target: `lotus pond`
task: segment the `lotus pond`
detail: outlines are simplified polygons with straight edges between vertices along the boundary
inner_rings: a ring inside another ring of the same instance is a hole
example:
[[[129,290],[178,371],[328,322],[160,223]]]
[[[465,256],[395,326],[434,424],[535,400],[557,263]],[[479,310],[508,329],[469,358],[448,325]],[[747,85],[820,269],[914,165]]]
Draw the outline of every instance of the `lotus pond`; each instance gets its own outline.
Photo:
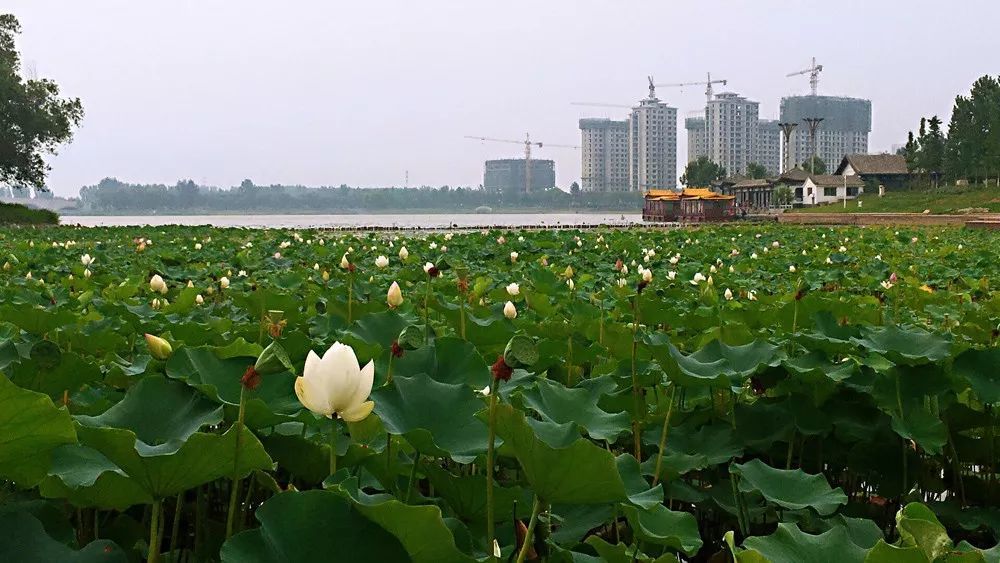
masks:
[[[851,562],[1000,561],[997,404],[1000,400],[1000,234],[955,229],[801,228],[770,225],[694,229],[348,234],[330,232],[182,227],[7,229],[0,237],[0,561],[460,562],[493,560],[569,562],[696,561]]]

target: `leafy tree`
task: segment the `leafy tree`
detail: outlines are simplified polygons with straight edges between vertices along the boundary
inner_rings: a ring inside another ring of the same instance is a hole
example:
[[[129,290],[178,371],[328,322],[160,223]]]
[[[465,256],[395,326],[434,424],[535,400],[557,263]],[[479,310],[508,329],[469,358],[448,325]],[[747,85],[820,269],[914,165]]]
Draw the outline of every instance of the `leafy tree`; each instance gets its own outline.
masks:
[[[753,162],[747,165],[746,173],[749,178],[754,179],[760,179],[765,178],[769,175],[767,169],[763,165]]]
[[[801,168],[808,173],[820,175],[828,173],[826,164],[817,154],[805,160],[801,165]]]
[[[775,188],[772,194],[772,197],[775,204],[780,206],[785,205],[790,205],[794,199],[794,194],[792,190],[789,186],[782,184]]]
[[[987,178],[994,174],[1000,174],[1000,79],[989,76],[983,76],[975,82],[968,97],[960,95],[956,98],[949,126],[948,137],[943,166],[947,176],[953,178],[965,178],[976,180]]]
[[[570,188],[570,193],[575,196],[580,194],[580,188],[579,183],[575,181],[571,183]]]
[[[702,156],[689,163],[680,179],[681,183],[688,187],[701,186],[707,186],[716,180],[724,178],[726,174],[725,168],[713,162],[708,157]]]
[[[931,177],[935,182],[940,176],[944,166],[944,160],[946,148],[946,140],[941,130],[941,121],[937,116],[933,116],[927,123],[928,127],[927,131],[922,134],[919,143],[919,168]]]
[[[49,166],[45,163],[44,155],[55,154],[57,147],[71,139],[73,129],[83,117],[82,103],[77,99],[60,98],[57,83],[44,79],[23,79],[20,74],[21,66],[20,57],[15,44],[15,37],[20,31],[20,24],[14,16],[9,14],[0,14],[0,185],[8,185],[20,188],[30,186],[43,190]]]

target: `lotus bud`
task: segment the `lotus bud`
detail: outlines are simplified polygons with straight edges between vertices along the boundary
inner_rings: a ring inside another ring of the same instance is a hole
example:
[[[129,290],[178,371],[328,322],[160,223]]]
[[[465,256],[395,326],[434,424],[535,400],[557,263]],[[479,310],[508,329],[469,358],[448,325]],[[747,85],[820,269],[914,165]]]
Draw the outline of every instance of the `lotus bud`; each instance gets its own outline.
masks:
[[[667,276],[669,280],[675,280],[677,273],[676,271],[668,271]]]
[[[515,263],[516,262],[519,255],[517,252],[512,251],[510,254],[510,259],[511,263]]]
[[[344,254],[340,262],[340,267],[344,269],[349,269],[350,265],[350,263],[347,258],[346,254]]]
[[[756,293],[753,291],[748,291],[747,296],[749,301],[755,301],[757,300]]]
[[[328,271],[324,270],[322,273],[321,277],[324,282],[329,281],[330,277],[330,273]]]
[[[790,265],[789,268],[789,272],[793,273],[796,272],[796,268],[794,265]]]
[[[149,285],[150,289],[155,292],[158,292],[162,294],[166,294],[168,290],[167,285],[161,276],[156,273],[150,280]]]
[[[316,271],[319,271],[320,269],[320,267],[318,263],[314,263],[313,269]]]
[[[202,248],[202,244],[200,243],[195,243],[194,248],[196,250],[201,250]]]
[[[652,271],[648,269],[644,269],[641,275],[642,276],[642,280],[647,283],[651,282],[653,277]]]
[[[516,296],[520,294],[519,284],[512,282],[506,286],[507,293],[511,296]]]
[[[9,261],[5,261],[5,262],[3,265],[3,269],[4,271],[8,271],[11,270],[12,266]]]
[[[280,252],[276,252],[273,254],[273,258],[277,260],[277,259],[281,259],[282,256]]]
[[[395,308],[401,305],[404,300],[398,283],[394,281],[391,285],[387,293],[387,303],[390,308]]]
[[[219,279],[219,284],[220,288],[224,290],[229,288],[230,286],[230,281],[228,277],[224,276]]]
[[[92,275],[92,273],[90,269],[89,268],[84,270],[84,277],[89,279]]]
[[[574,271],[571,265],[568,265],[564,271],[563,275],[568,278],[572,278],[574,275]]]
[[[144,336],[151,356],[158,360],[165,361],[171,357],[173,350],[171,344],[165,339],[146,333]]]
[[[497,243],[501,245],[505,244],[506,240],[503,236],[501,236],[497,238]]]
[[[575,284],[573,280],[572,279],[568,279],[570,280],[567,280],[567,285],[572,292],[575,288]]]
[[[401,261],[406,261],[409,255],[409,253],[405,246],[402,246],[399,251],[398,255]]]
[[[514,320],[517,316],[517,311],[515,306],[511,301],[507,301],[504,306],[503,311],[504,316],[508,319]]]
[[[728,300],[732,300],[734,297],[732,291],[728,288],[726,288],[724,294],[725,299]]]
[[[204,304],[204,299],[202,295],[198,293],[195,298],[195,304],[196,302],[199,306],[200,305]]]
[[[294,389],[299,400],[306,408],[316,414],[332,418],[336,415],[348,422],[360,422],[370,414],[374,406],[374,402],[368,399],[372,388],[375,369],[372,360],[362,368],[359,364],[354,351],[350,346],[335,342],[322,357],[310,350],[306,360],[302,376],[295,378]]]
[[[194,286],[193,281],[191,280],[189,280],[186,285],[187,288],[193,288]]]

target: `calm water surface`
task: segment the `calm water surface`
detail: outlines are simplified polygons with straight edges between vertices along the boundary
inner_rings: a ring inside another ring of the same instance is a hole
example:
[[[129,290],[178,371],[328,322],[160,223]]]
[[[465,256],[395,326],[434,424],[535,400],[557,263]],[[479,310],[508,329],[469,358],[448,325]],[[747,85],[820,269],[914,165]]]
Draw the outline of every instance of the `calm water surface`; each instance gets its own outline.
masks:
[[[548,226],[625,225],[641,222],[641,215],[630,213],[525,213],[521,214],[362,214],[327,215],[190,215],[102,216],[61,216],[61,223],[65,225],[98,226],[116,226],[209,225],[219,227],[291,228],[318,228],[385,227],[405,229],[422,228],[458,228]]]

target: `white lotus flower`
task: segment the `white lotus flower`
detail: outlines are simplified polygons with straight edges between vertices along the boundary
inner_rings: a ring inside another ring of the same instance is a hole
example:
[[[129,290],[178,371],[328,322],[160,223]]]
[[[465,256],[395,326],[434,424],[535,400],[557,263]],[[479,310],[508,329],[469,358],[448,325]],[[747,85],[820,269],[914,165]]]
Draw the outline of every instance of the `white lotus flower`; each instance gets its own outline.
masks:
[[[436,242],[432,242],[429,244],[429,248],[432,250],[436,249],[438,245],[437,244]]]
[[[196,295],[195,301],[198,305],[202,305],[204,303],[204,299],[202,295],[201,294],[197,294],[199,295]]]
[[[653,277],[652,271],[649,269],[645,269],[644,271],[643,269],[641,276],[643,281],[647,283],[651,282]]]
[[[789,272],[793,272],[792,273],[796,272],[796,268],[794,265],[790,265],[789,268]]]
[[[675,280],[677,273],[676,271],[668,271],[667,274],[668,279],[673,280]]]
[[[510,254],[510,261],[513,263],[517,261],[519,254],[516,252],[512,251]]]
[[[779,242],[777,241],[773,241],[772,243],[772,247],[777,248],[780,246]]]
[[[616,282],[617,286],[620,288],[625,287],[627,284],[627,280],[624,278],[619,278]]]
[[[628,270],[629,271],[627,266],[623,265],[620,271],[620,272],[623,276],[628,274]]]
[[[841,245],[839,248],[839,252],[841,253],[845,253],[847,252],[847,248],[845,246]]]
[[[348,269],[350,267],[350,263],[347,258],[346,253],[342,256],[342,260],[340,262],[340,267],[344,269]]]
[[[758,259],[758,255],[755,252],[750,255],[751,260],[752,259]]]
[[[273,254],[273,258],[276,259],[281,259],[282,256],[280,252],[276,252]]]
[[[747,298],[748,296],[748,300],[752,301],[756,301],[757,300],[756,293],[753,291],[748,291]]]
[[[508,319],[514,319],[517,315],[517,311],[515,305],[511,301],[507,301],[504,306],[503,311],[504,316]]]
[[[97,261],[88,254],[84,254],[81,258],[81,263],[86,267],[88,267],[93,264]]]
[[[506,286],[507,293],[511,296],[516,296],[520,294],[519,284],[512,282]]]
[[[191,281],[190,279],[187,283],[186,287],[189,288],[193,288],[194,286],[192,279]]]
[[[734,297],[732,291],[728,288],[726,288],[724,294],[725,299],[728,300],[732,300]]]
[[[429,273],[430,270],[435,267],[433,263],[432,262],[428,262],[423,266],[423,271],[424,269],[425,273]]]
[[[697,272],[693,277],[691,281],[689,282],[693,285],[697,285],[701,282],[706,280],[705,276],[701,273]]]
[[[196,250],[201,250],[202,248],[202,244],[200,243],[195,243],[194,248]]]
[[[92,275],[92,273],[90,269],[89,268],[84,270],[84,277],[86,278],[90,278]]]
[[[358,422],[366,418],[371,412],[375,402],[367,400],[371,392],[375,368],[372,360],[361,369],[354,351],[350,346],[335,342],[322,357],[310,350],[305,363],[302,376],[296,378],[294,386],[295,392],[301,404],[314,413],[331,418],[336,415],[348,422]]]
[[[230,286],[230,281],[228,277],[224,276],[219,279],[219,285],[221,289],[228,289]]]
[[[395,308],[403,303],[403,297],[398,283],[394,281],[391,285],[387,293],[387,303],[390,308]]]
[[[709,269],[710,273],[716,273],[717,271],[717,269],[715,265],[711,265]]]
[[[575,289],[575,284],[573,280],[571,279],[570,279],[566,281],[567,285],[571,291]]]
[[[247,272],[244,270],[239,270],[238,275],[240,277],[245,277],[247,276]]]
[[[831,257],[829,256],[825,259],[825,263],[827,264],[831,264],[833,263]]]
[[[389,264],[389,259],[383,255],[379,255],[375,261],[375,265],[379,268],[386,268]]]
[[[676,265],[679,261],[679,258],[676,256],[674,256],[669,259],[669,263],[672,265]]]
[[[506,241],[504,237],[502,236],[501,236],[496,239],[497,243],[502,245],[505,244]]]
[[[402,246],[398,252],[398,256],[402,261],[406,261],[409,255],[408,251],[405,246]]]
[[[893,285],[890,281],[886,280],[883,280],[880,284],[882,288],[887,290],[892,289]]]
[[[156,274],[150,279],[149,286],[151,290],[163,294],[167,293],[168,289],[166,283],[160,275]]]
[[[447,233],[444,235],[444,239],[447,241],[453,240],[452,239],[453,237],[453,233]]]

